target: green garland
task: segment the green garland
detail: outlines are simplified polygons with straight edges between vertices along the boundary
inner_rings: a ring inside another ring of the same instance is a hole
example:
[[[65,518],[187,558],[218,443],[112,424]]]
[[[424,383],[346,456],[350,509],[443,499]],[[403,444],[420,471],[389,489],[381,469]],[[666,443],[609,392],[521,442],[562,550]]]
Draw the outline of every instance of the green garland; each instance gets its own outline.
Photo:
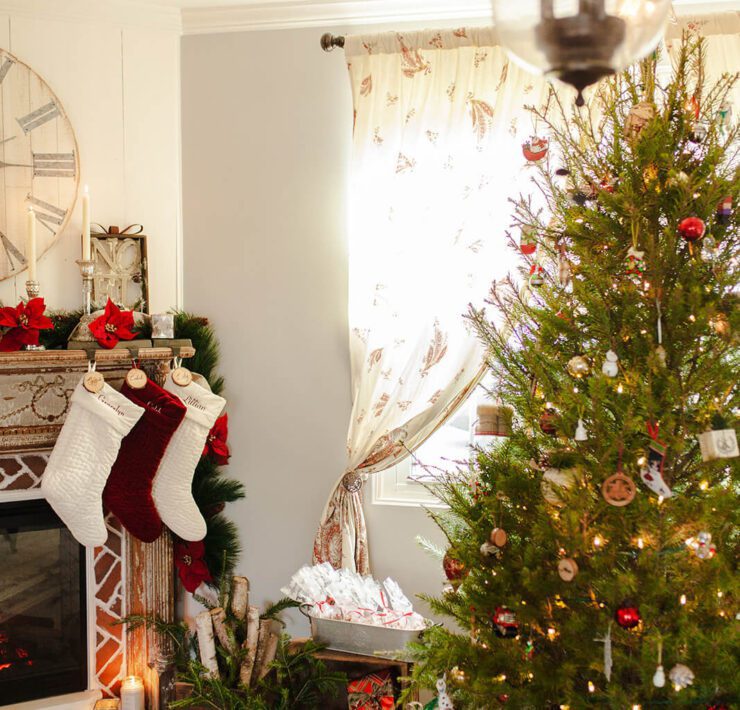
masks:
[[[222,468],[207,457],[201,457],[195,472],[193,483],[193,496],[207,523],[207,533],[205,539],[205,561],[213,577],[212,585],[217,586],[223,573],[229,578],[241,553],[237,526],[222,513],[225,504],[245,498],[244,486],[238,481],[225,476]],[[206,318],[181,311],[175,311],[174,336],[178,339],[190,339],[195,350],[195,356],[188,360],[187,366],[193,372],[202,375],[208,382],[213,393],[220,394],[224,388],[224,378],[216,373],[220,356],[218,339]],[[47,314],[54,324],[54,328],[40,331],[40,344],[47,349],[64,349],[71,335],[83,315],[82,310],[68,311],[54,311]],[[137,336],[146,339],[151,336],[151,326],[148,321],[137,325]]]
[[[222,513],[224,505],[245,498],[243,483],[223,476],[223,469],[207,457],[202,457],[195,471],[193,482],[193,496],[207,523],[207,533],[205,539],[205,561],[213,576],[213,584],[218,586],[223,576],[230,578],[241,551],[237,526]],[[220,394],[224,387],[224,378],[216,373],[220,355],[218,341],[212,327],[206,318],[179,311],[175,313],[175,338],[180,339],[190,339],[195,350],[195,356],[188,360],[188,367],[191,371],[202,375],[208,382],[213,393]]]

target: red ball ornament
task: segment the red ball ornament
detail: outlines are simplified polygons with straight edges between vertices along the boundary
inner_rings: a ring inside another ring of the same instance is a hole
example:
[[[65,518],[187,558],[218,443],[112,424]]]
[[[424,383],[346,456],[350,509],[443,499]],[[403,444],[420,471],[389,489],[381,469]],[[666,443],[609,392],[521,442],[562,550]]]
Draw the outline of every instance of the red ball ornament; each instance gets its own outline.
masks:
[[[448,580],[454,584],[460,584],[469,571],[464,563],[447,552],[443,559],[443,569]]]
[[[516,616],[514,612],[508,608],[504,607],[497,607],[492,617],[495,632],[497,636],[504,638],[512,638],[518,635],[518,624],[516,620]]]
[[[678,231],[682,238],[691,243],[703,237],[705,232],[705,224],[699,217],[687,217],[680,222],[678,226]]]
[[[638,607],[629,602],[625,602],[619,606],[615,612],[615,619],[619,626],[626,629],[632,629],[638,626],[641,622],[641,617]]]
[[[544,433],[550,436],[557,436],[557,414],[555,410],[549,408],[544,410],[539,420],[540,429]]]
[[[534,230],[527,228],[522,228],[521,232],[520,247],[521,252],[526,255],[531,255],[537,250],[537,243],[535,237]]]

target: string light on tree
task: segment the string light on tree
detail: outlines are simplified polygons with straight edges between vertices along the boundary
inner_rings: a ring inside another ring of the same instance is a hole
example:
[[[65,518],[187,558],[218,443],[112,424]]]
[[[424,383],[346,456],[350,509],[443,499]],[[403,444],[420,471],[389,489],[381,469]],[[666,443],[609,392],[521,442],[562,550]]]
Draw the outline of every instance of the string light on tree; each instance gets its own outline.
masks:
[[[730,681],[722,659],[731,657],[737,596],[734,539],[728,520],[738,476],[736,461],[717,461],[721,451],[732,453],[735,429],[738,400],[732,348],[735,337],[738,210],[729,211],[723,225],[714,212],[722,195],[740,195],[740,176],[733,162],[740,137],[733,127],[724,139],[712,119],[728,94],[707,78],[719,74],[702,68],[703,41],[696,36],[672,43],[674,81],[656,73],[653,58],[593,94],[594,122],[562,101],[536,102],[532,131],[549,137],[549,151],[536,167],[522,165],[535,188],[516,202],[511,225],[531,224],[538,238],[537,256],[547,273],[541,289],[528,301],[521,298],[517,281],[470,315],[502,394],[517,409],[506,445],[476,452],[471,472],[512,499],[498,508],[495,500],[473,501],[443,485],[450,514],[435,512],[453,547],[474,569],[458,595],[442,601],[439,609],[464,627],[472,597],[489,638],[494,636],[493,612],[504,604],[517,611],[520,642],[491,639],[489,655],[482,657],[479,645],[469,654],[467,636],[439,629],[423,640],[424,660],[436,674],[449,658],[480,658],[455,701],[462,707],[488,707],[503,692],[494,675],[506,668],[512,705],[531,708],[607,706],[638,709],[640,704],[717,706]],[[510,538],[494,578],[477,550],[495,524],[505,526]],[[696,117],[680,109],[696,90],[708,133],[701,147],[686,145]],[[675,699],[687,676],[667,677],[678,661],[697,668],[692,688]],[[568,291],[554,279],[563,243],[573,272]],[[701,221],[693,253],[678,226],[691,216]],[[531,681],[521,671],[527,639],[538,639]],[[494,324],[493,310],[502,313],[518,338],[502,339]],[[523,282],[532,263],[513,245]],[[566,166],[567,185],[552,178],[553,167]],[[613,190],[593,189],[608,172]],[[712,324],[717,313],[727,317],[722,334]],[[703,248],[710,235],[715,256],[707,262]],[[625,259],[631,245],[643,258]],[[656,645],[666,646],[666,666]],[[583,206],[572,202],[574,185]],[[540,212],[542,201],[554,217]],[[522,4],[509,2],[513,14]],[[634,266],[643,273],[624,273]]]

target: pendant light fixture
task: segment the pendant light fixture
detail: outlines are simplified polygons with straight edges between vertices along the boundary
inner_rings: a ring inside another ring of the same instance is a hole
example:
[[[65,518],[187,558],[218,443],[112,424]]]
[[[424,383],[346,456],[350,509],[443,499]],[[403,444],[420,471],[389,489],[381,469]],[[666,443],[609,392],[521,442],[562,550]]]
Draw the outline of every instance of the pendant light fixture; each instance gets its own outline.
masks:
[[[583,105],[582,89],[605,77],[624,69],[653,50],[662,38],[671,10],[671,0],[493,0],[494,19],[500,42],[514,60],[532,72],[555,78],[573,86],[578,92],[577,105]]]

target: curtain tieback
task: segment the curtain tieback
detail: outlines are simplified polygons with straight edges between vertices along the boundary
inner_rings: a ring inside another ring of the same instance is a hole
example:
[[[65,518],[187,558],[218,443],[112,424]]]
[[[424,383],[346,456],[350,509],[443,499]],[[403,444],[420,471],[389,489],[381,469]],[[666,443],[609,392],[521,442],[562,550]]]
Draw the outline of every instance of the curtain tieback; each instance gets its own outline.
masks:
[[[355,471],[350,471],[343,476],[341,484],[348,493],[358,493],[362,488],[365,478],[360,474]]]

